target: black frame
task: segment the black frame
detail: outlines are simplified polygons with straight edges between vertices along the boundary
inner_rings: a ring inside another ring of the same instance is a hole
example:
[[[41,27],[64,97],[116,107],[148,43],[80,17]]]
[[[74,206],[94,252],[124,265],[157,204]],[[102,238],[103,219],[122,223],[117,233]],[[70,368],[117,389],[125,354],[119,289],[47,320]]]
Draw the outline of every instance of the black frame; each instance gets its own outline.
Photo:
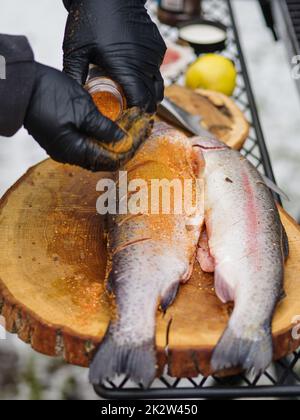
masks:
[[[253,378],[249,375],[240,375],[230,378],[222,379],[214,377],[206,378],[200,376],[196,379],[189,378],[183,379],[173,379],[165,375],[159,379],[160,387],[145,390],[140,387],[127,387],[129,383],[127,378],[118,383],[111,381],[95,387],[95,391],[101,398],[117,400],[131,400],[146,399],[150,400],[163,399],[228,399],[251,398],[268,398],[273,397],[287,399],[292,399],[300,397],[300,351],[294,353],[285,359],[275,363],[272,368],[259,377]],[[275,182],[274,174],[265,141],[247,68],[240,41],[231,0],[203,0],[204,12],[208,18],[222,21],[228,28],[228,43],[225,54],[235,61],[239,70],[239,82],[234,98],[248,118],[251,125],[250,135],[242,152],[266,175]],[[172,36],[176,30],[159,24],[162,34],[166,37]],[[149,7],[155,12],[155,6],[153,0]],[[271,382],[269,386],[264,385],[266,381]],[[180,77],[170,81],[177,82]],[[280,198],[276,195],[276,199],[280,202]],[[275,369],[275,374],[270,370]],[[185,386],[181,385],[184,380]]]
[[[300,386],[281,386],[251,387],[247,388],[237,387],[220,388],[216,387],[197,389],[181,389],[179,388],[170,390],[168,389],[156,389],[145,391],[132,388],[111,391],[107,388],[103,386],[95,387],[95,392],[101,397],[106,399],[121,400],[146,400],[199,399],[214,399],[227,400],[251,398],[259,399],[270,398],[276,398],[293,399],[300,396]]]

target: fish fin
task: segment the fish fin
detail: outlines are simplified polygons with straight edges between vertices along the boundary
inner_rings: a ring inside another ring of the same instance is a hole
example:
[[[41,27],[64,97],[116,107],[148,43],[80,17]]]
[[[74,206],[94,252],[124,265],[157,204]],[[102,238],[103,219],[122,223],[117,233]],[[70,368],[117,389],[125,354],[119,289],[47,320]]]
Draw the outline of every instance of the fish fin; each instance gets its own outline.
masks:
[[[179,289],[180,283],[178,282],[176,283],[171,285],[163,295],[161,299],[161,304],[160,302],[161,308],[162,312],[166,312],[169,306],[171,306],[174,302],[177,296]]]
[[[262,175],[263,181],[266,186],[272,191],[281,196],[288,201],[290,201],[290,199],[285,192],[272,181],[266,176]]]
[[[262,329],[261,334],[257,337],[250,338],[242,335],[238,336],[233,329],[229,326],[223,335],[216,348],[213,354],[211,365],[214,372],[218,372],[235,367],[240,367],[249,372],[253,372],[256,376],[262,374],[272,362],[273,354],[273,348],[272,337],[270,327],[268,330]]]
[[[284,289],[282,289],[282,290],[279,297],[279,302],[284,300],[287,296],[287,295]]]
[[[197,259],[203,272],[208,273],[213,273],[215,270],[215,261],[213,257],[210,252],[208,235],[206,229],[204,229],[201,234],[198,246],[197,255]]]
[[[215,270],[215,287],[216,293],[218,297],[224,304],[230,302],[234,301],[234,295],[233,291],[229,285],[227,284],[226,279],[222,276],[218,267]]]
[[[197,261],[198,261],[203,272],[208,273],[214,273],[215,269],[215,263],[213,257],[207,251],[200,247],[199,246],[197,253]]]
[[[285,228],[282,224],[282,236],[283,252],[284,258],[286,262],[289,257],[290,251],[289,241],[287,233]]]
[[[156,357],[153,342],[142,343],[141,345],[127,344],[122,346],[115,342],[112,334],[109,331],[95,355],[90,366],[89,375],[90,382],[94,385],[98,385],[107,380],[112,379],[117,375],[121,375],[123,374],[131,378],[135,383],[143,385],[144,388],[148,388],[154,380],[156,376]]]
[[[110,294],[112,294],[114,290],[115,282],[115,277],[112,272],[112,271],[110,272],[105,285],[106,287],[107,292]]]
[[[188,269],[184,274],[180,280],[181,285],[182,284],[186,284],[191,278],[193,273],[194,267],[194,265],[195,259],[194,262],[190,264]]]

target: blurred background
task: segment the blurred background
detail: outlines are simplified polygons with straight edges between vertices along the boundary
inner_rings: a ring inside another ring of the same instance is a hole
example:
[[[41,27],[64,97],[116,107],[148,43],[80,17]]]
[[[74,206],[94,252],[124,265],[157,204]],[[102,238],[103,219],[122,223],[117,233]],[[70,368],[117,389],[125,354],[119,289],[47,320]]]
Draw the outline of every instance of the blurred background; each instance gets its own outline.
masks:
[[[278,184],[288,195],[291,201],[284,203],[285,207],[296,219],[300,221],[300,191],[299,187],[300,177],[300,105],[298,93],[291,75],[291,68],[285,46],[282,41],[275,42],[271,31],[267,28],[257,0],[234,0],[233,3],[236,14],[243,46],[263,128]],[[96,398],[87,380],[87,370],[68,366],[60,360],[51,359],[37,354],[15,337],[8,335],[6,340],[0,340],[0,399],[89,399]],[[0,33],[26,35],[31,43],[37,61],[61,69],[62,65],[62,41],[67,14],[61,0],[27,0],[23,3],[19,0],[0,0]],[[0,138],[0,192],[1,196],[29,167],[48,157],[23,128],[11,139]]]

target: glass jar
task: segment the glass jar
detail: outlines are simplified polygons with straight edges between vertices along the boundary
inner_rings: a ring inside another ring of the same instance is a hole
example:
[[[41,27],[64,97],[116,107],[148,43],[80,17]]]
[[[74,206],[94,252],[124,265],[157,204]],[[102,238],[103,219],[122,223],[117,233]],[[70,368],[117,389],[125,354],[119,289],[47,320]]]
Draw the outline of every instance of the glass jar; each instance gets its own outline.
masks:
[[[200,17],[201,13],[201,0],[159,0],[158,17],[161,22],[168,25],[173,26],[177,26],[183,23]]]
[[[126,99],[124,95],[123,91],[120,85],[107,76],[104,71],[100,68],[96,66],[91,66],[88,79],[85,88],[89,92],[93,99],[95,104],[101,113],[108,118],[114,121],[118,120],[120,118],[127,106]]]
[[[96,106],[101,113],[108,118],[116,122],[127,108],[127,102],[123,90],[120,85],[107,76],[103,70],[97,66],[91,65],[87,82],[85,87],[92,97]],[[130,135],[126,135],[121,141],[116,142],[112,139],[110,143],[104,142],[102,147],[116,154],[127,153],[130,151],[133,145],[133,140]]]

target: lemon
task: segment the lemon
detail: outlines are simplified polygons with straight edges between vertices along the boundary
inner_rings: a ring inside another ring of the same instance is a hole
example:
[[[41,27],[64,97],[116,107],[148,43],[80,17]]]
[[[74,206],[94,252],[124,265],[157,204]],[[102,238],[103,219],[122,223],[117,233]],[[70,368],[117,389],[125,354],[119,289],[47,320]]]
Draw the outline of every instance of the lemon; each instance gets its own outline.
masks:
[[[195,61],[188,69],[186,75],[186,86],[192,89],[202,88],[212,90],[223,93],[228,96],[232,95],[236,86],[237,72],[235,67],[232,61],[220,55],[214,54],[206,54]]]

